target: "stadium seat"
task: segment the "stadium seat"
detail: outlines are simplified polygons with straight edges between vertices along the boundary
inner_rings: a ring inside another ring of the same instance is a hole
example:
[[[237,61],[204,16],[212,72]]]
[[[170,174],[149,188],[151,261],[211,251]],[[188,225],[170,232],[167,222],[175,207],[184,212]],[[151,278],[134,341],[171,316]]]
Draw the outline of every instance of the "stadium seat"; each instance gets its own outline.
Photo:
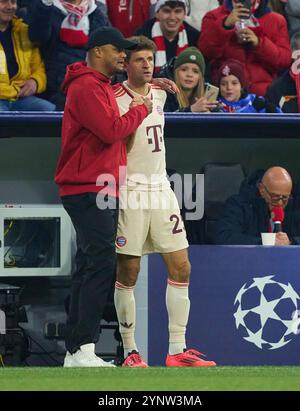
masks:
[[[204,175],[204,242],[207,244],[214,244],[214,236],[215,224],[219,217],[225,202],[230,196],[239,192],[240,185],[245,177],[245,173],[241,164],[237,163],[232,163],[212,162],[204,165],[202,171]]]

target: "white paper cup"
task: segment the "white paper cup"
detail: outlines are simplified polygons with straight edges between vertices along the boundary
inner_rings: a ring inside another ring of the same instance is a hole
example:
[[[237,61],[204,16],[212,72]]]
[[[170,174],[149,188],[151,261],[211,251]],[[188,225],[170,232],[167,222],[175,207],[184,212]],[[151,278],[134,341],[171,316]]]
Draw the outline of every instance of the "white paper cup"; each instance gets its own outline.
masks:
[[[261,233],[262,243],[262,245],[270,246],[274,246],[275,245],[276,233]]]

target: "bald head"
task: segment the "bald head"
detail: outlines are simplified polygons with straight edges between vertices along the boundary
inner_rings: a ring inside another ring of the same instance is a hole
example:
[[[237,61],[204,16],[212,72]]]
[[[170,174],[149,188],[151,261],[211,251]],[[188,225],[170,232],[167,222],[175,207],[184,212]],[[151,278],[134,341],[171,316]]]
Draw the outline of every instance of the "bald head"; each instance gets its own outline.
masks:
[[[268,169],[265,173],[259,186],[259,190],[261,195],[265,200],[271,209],[274,205],[280,205],[284,207],[288,202],[283,200],[289,197],[291,193],[292,187],[292,180],[290,174],[284,168],[277,166]],[[280,198],[281,196],[281,200],[276,200],[276,196]]]
[[[272,167],[267,170],[264,175],[262,179],[262,181],[265,185],[277,187],[275,188],[279,189],[286,189],[291,190],[292,186],[292,181],[291,177],[287,171],[287,170],[281,167],[277,166],[276,167]]]

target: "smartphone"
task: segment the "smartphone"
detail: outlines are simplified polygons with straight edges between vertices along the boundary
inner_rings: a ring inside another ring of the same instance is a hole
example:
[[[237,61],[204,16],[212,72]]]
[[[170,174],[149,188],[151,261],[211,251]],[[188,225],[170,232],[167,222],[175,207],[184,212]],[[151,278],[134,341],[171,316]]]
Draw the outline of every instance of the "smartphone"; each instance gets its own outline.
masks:
[[[244,8],[248,9],[249,11],[250,12],[252,5],[252,0],[239,0],[239,4],[240,3],[242,4]],[[248,19],[250,18],[250,14],[246,17],[243,17],[243,19]]]
[[[215,86],[208,83],[206,83],[205,94],[205,98],[210,102],[212,101],[216,101],[218,97],[219,93],[219,88]]]
[[[240,2],[243,6],[244,7],[250,10],[251,10],[252,2],[252,0],[239,0],[239,4]]]

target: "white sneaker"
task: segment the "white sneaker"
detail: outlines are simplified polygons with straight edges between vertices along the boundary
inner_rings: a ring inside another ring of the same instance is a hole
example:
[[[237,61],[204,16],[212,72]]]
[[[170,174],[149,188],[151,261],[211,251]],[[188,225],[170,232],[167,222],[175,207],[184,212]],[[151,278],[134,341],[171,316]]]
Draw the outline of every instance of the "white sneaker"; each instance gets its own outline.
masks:
[[[77,351],[72,355],[71,354],[71,359],[68,358],[66,367],[114,367],[116,366],[112,364],[104,361],[95,354],[95,344],[91,343],[90,344],[86,344],[81,346],[79,350]],[[65,360],[66,362],[66,357]]]
[[[67,351],[65,356],[64,361],[63,367],[70,367],[74,366],[71,364],[73,363],[72,358],[73,357],[71,353]]]

